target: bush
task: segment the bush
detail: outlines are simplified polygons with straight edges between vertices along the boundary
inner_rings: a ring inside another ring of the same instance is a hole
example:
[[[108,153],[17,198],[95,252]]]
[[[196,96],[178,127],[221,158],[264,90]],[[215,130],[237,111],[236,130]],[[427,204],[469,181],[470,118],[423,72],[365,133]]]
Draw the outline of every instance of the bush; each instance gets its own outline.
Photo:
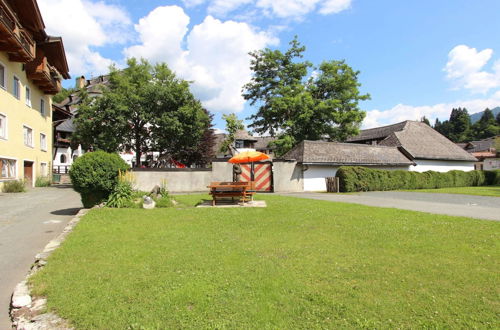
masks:
[[[353,166],[339,167],[336,175],[339,179],[340,191],[345,192],[370,191],[379,191],[403,189],[428,189],[448,187],[476,186],[500,184],[500,170],[494,171],[471,171],[467,172],[455,170],[443,173],[441,172],[428,171],[423,173],[399,170],[392,171],[388,170],[380,170]]]
[[[119,181],[112,193],[109,196],[107,201],[106,206],[114,208],[118,208],[129,207],[133,204],[132,199],[133,194],[132,193],[132,187],[130,183],[126,181]]]
[[[37,177],[35,183],[35,187],[49,187],[51,184],[51,179],[48,175],[47,177],[39,176],[41,177]]]
[[[484,171],[486,176],[487,181],[489,185],[500,185],[500,170],[490,170],[488,171]]]
[[[118,179],[120,171],[126,171],[129,167],[118,154],[113,154],[100,151],[85,153],[83,156],[77,158],[71,167],[69,174],[75,191],[80,193],[84,207],[89,208],[102,202],[107,200],[109,196],[114,190],[119,181]]]
[[[4,181],[2,191],[5,193],[16,193],[25,192],[26,190],[25,185],[25,181],[23,180],[14,180],[10,181]]]
[[[168,196],[161,196],[163,197],[159,198],[155,201],[156,203],[156,207],[159,208],[166,208],[174,206],[171,200]]]

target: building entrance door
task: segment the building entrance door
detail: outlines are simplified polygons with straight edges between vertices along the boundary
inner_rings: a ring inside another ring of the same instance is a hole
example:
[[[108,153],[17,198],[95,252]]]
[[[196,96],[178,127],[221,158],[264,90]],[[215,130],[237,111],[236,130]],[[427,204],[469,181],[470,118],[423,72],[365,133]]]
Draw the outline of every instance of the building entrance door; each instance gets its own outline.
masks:
[[[28,161],[24,161],[24,177],[25,183],[28,187],[32,187],[33,185],[33,162]]]

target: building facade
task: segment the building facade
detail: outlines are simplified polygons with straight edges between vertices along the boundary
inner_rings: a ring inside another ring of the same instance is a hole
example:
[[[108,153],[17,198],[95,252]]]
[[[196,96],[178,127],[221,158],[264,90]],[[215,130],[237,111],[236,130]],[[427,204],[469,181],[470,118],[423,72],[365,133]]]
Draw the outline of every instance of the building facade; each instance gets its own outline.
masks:
[[[13,0],[0,0],[0,169],[0,187],[8,180],[26,180],[27,186],[34,186],[36,178],[50,175],[52,163],[52,103],[51,96],[57,93],[61,87],[61,80],[69,77],[62,39],[48,36],[45,32],[45,27],[37,5],[36,0],[17,1]]]

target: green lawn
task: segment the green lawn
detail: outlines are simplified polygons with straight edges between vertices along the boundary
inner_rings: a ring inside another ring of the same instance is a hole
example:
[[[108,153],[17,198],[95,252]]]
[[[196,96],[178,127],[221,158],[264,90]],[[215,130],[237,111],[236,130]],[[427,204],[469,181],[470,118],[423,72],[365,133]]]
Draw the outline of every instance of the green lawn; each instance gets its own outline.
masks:
[[[418,192],[433,193],[461,194],[472,195],[487,196],[500,197],[500,186],[480,186],[478,187],[455,187],[449,188],[429,189],[407,190],[408,191]]]
[[[48,265],[32,279],[36,294],[48,296],[48,307],[70,321],[79,329],[247,328],[260,329],[369,328],[498,328],[500,308],[499,262],[500,223],[399,210],[268,195],[258,197],[267,200],[268,207],[237,209],[188,208],[200,199],[200,195],[176,197],[182,203],[178,208],[149,210],[133,209],[97,209],[88,213],[60,249],[51,256]]]

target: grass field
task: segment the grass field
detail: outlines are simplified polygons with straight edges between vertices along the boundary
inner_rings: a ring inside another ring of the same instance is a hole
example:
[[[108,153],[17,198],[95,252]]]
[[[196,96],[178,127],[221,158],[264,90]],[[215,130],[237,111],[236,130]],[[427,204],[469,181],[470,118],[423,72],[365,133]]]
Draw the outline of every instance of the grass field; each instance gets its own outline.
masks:
[[[63,245],[50,257],[48,265],[32,279],[36,294],[48,296],[48,308],[69,320],[79,329],[247,328],[256,329],[377,328],[498,328],[500,308],[499,293],[500,223],[399,210],[266,195],[267,208],[191,209],[201,196],[177,196],[181,204],[178,208],[147,210],[135,209],[97,209],[88,213]]]
[[[485,196],[500,197],[500,186],[481,186],[477,187],[455,187],[449,188],[429,189],[407,190],[408,191],[418,192],[433,193],[461,194]]]

